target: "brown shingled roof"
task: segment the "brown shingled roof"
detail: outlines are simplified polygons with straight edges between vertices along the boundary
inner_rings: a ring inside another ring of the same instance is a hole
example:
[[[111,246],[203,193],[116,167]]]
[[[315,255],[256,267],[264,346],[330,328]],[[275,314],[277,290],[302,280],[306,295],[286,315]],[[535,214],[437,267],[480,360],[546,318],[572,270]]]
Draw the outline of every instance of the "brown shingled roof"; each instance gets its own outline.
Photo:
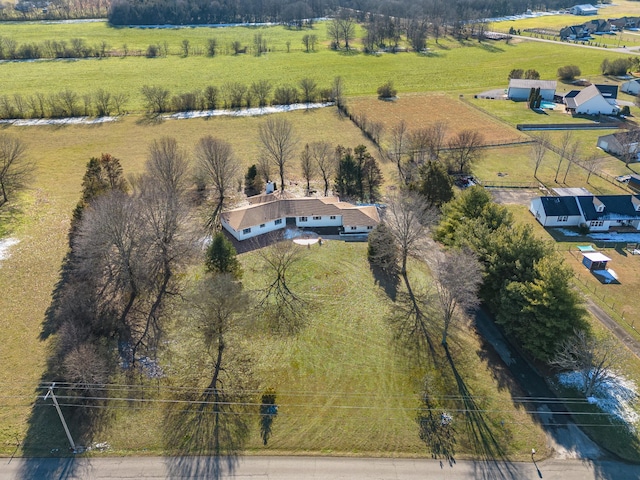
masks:
[[[322,216],[339,215],[343,217],[343,225],[374,226],[379,223],[379,217],[375,206],[358,206],[345,202],[340,202],[338,197],[276,199],[270,201],[263,196],[259,203],[227,211],[222,214],[224,221],[236,231],[262,224],[279,218],[309,216]]]

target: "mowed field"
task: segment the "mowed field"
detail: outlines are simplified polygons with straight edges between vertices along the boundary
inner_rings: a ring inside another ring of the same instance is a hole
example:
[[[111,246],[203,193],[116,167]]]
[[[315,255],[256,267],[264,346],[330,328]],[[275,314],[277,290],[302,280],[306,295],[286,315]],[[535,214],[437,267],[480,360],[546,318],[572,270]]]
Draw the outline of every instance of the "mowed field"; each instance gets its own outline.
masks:
[[[484,137],[485,144],[498,144],[525,141],[530,138],[521,132],[478,111],[452,95],[438,94],[405,94],[392,101],[382,101],[370,96],[366,97],[351,98],[348,103],[350,112],[359,116],[382,123],[384,127],[383,143],[389,143],[391,130],[404,119],[409,131],[428,127],[442,121],[447,125],[447,139],[466,129],[476,130],[481,132]]]

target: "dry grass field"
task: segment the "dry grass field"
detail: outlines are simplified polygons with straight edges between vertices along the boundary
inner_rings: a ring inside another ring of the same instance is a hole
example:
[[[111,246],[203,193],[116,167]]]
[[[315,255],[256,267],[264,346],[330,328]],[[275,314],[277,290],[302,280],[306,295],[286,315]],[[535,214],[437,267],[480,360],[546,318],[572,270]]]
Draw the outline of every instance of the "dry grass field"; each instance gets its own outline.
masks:
[[[401,94],[395,101],[383,101],[371,96],[349,99],[348,106],[354,115],[365,115],[369,120],[380,122],[384,125],[383,144],[388,143],[390,130],[402,120],[406,122],[409,131],[430,126],[438,122],[445,122],[448,126],[448,138],[465,129],[479,130],[483,135],[487,144],[494,144],[518,142],[529,138],[514,128],[497,121],[473,108],[454,96],[442,94]]]

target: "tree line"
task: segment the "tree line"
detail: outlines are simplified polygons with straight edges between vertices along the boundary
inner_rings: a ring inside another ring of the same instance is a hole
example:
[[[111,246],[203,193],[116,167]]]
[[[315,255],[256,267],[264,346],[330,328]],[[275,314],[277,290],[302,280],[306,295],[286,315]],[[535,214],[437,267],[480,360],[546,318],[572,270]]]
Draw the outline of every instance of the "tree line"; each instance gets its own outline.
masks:
[[[95,45],[89,45],[84,38],[73,38],[69,40],[46,40],[40,43],[33,42],[19,43],[14,39],[10,37],[0,37],[0,60],[36,59],[43,58],[101,58],[109,56],[111,47],[105,40]]]
[[[102,89],[81,95],[68,88],[59,92],[46,95],[40,92],[25,96],[18,94],[0,96],[0,119],[27,119],[64,118],[84,116],[92,116],[101,117],[115,114],[120,115],[126,113],[126,105],[129,99],[128,95],[122,92],[112,93]]]

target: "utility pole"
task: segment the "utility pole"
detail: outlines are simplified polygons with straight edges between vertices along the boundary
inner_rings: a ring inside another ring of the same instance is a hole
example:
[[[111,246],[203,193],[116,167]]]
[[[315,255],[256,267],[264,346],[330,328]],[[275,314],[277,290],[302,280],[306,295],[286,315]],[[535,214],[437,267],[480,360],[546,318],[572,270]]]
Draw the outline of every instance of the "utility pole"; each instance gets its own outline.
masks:
[[[54,404],[61,421],[67,437],[74,453],[76,453],[76,446],[71,435],[59,405],[56,397],[54,393],[55,381],[50,386],[47,394],[45,395],[44,400],[46,400],[50,395]]]

